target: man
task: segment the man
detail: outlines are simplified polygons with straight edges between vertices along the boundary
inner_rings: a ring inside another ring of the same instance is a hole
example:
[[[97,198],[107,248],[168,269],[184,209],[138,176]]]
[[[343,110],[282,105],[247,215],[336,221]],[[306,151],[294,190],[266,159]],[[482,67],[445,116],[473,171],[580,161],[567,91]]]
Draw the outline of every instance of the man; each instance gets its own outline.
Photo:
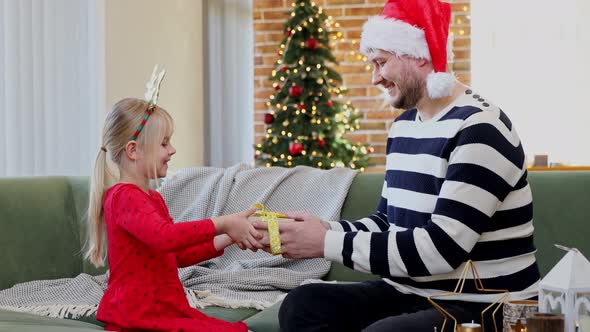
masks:
[[[508,289],[513,300],[535,297],[539,274],[534,254],[531,192],[528,184],[524,153],[518,136],[506,114],[481,96],[457,81],[452,74],[446,73],[448,32],[451,12],[450,5],[438,0],[388,0],[381,15],[370,18],[363,27],[360,47],[374,65],[372,83],[387,88],[393,107],[407,109],[392,125],[387,143],[386,173],[381,198],[375,214],[354,222],[328,222],[304,212],[291,212],[290,217],[304,222],[281,224],[282,247],[286,257],[299,258],[324,257],[353,269],[383,276],[382,280],[351,284],[313,284],[300,287],[290,292],[283,302],[279,316],[282,331],[431,331],[442,324],[443,317],[427,300],[428,296],[453,290],[467,261],[473,260],[485,288]],[[443,307],[461,322],[480,321],[480,312],[499,296],[479,293],[472,282],[466,282],[462,294],[442,303]]]

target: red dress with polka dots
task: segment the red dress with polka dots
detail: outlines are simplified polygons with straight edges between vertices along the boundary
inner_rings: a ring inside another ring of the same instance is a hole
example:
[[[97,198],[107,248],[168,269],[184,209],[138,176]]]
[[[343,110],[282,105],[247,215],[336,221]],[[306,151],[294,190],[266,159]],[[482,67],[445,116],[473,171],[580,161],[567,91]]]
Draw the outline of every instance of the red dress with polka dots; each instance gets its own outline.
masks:
[[[147,193],[134,184],[117,184],[107,191],[104,201],[104,209],[108,240],[108,257],[110,272],[107,289],[100,303],[97,314],[97,319],[106,323],[105,330],[114,331],[168,331],[172,332],[215,331],[247,331],[246,325],[242,322],[231,323],[208,316],[190,307],[178,276],[177,268],[189,266],[221,255],[224,251],[216,251],[213,242],[215,227],[211,219],[178,223],[173,223],[163,199],[159,193],[154,191]]]

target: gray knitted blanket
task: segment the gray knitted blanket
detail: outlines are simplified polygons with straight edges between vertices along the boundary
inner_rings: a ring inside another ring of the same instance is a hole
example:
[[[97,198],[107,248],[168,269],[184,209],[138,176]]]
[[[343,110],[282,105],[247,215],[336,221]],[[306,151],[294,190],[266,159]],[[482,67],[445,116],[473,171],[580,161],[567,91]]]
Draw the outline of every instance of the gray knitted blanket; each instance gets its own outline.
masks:
[[[241,164],[226,169],[205,167],[184,169],[167,179],[159,189],[175,221],[195,220],[243,211],[256,202],[262,202],[268,210],[277,211],[307,210],[327,220],[337,220],[343,203],[356,172],[348,169],[319,170],[307,167],[285,168],[254,168]],[[292,260],[262,252],[243,251],[233,245],[226,249],[223,256],[190,267],[179,269],[179,275],[184,287],[190,305],[197,308],[213,305],[235,308],[248,307],[261,310],[279,301],[287,291],[294,288],[306,280],[322,278],[328,271],[331,263],[323,259]],[[96,276],[82,274],[74,278],[26,282],[0,292],[0,309],[33,313],[46,316],[76,318],[94,314],[107,285],[108,274]]]

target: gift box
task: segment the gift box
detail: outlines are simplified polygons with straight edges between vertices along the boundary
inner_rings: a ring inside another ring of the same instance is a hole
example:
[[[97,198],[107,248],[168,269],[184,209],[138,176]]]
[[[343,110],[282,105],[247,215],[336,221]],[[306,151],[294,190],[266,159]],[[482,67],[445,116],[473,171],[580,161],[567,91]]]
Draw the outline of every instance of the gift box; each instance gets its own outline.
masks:
[[[259,203],[255,205],[257,211],[248,219],[252,222],[258,221],[267,223],[268,231],[258,230],[264,233],[268,233],[268,236],[270,244],[271,253],[274,255],[278,255],[284,253],[281,249],[281,242],[279,228],[279,222],[294,222],[294,219],[290,219],[284,214],[276,212],[269,211],[265,209],[264,205]]]

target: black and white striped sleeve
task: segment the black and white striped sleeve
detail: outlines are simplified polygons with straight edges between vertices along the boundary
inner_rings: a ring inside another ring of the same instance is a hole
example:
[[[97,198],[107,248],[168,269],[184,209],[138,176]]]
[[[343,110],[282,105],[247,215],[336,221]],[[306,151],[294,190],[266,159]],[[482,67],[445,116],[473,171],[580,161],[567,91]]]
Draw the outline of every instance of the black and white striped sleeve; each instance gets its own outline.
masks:
[[[390,223],[388,222],[387,209],[387,199],[383,195],[383,190],[382,195],[377,207],[377,212],[371,215],[352,222],[347,220],[333,221],[327,221],[333,231],[348,232],[354,231],[373,232],[379,232],[388,231]],[[386,181],[383,188],[385,189],[387,185]]]

